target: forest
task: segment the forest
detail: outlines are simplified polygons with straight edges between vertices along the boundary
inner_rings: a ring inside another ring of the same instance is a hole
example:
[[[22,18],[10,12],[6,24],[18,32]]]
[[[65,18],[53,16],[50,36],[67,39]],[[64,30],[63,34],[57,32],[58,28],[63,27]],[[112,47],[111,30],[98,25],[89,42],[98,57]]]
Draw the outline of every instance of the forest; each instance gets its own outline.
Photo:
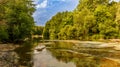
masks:
[[[0,42],[15,42],[23,40],[27,38],[29,38],[33,35],[43,35],[44,39],[49,39],[54,40],[52,39],[67,40],[89,40],[108,39],[119,39],[120,37],[120,2],[117,2],[109,0],[79,0],[79,4],[78,5],[74,10],[75,11],[69,11],[59,12],[48,21],[46,23],[45,27],[41,26],[35,26],[35,24],[34,20],[32,16],[35,10],[35,5],[32,0],[0,0]]]
[[[25,40],[23,39],[31,37],[32,34],[34,29],[33,29],[35,25],[34,22],[35,24],[33,17],[32,18],[33,13],[35,10],[34,5],[32,0],[0,0],[0,42],[15,42]]]
[[[47,39],[53,39],[70,40],[75,40],[73,39],[80,40],[92,40],[109,39],[119,39],[120,37],[120,3],[118,2],[113,1],[109,0],[80,0],[79,3],[79,4],[74,11],[70,11],[60,12],[58,13],[54,16],[48,21],[47,22],[44,29],[43,34],[44,38]]]

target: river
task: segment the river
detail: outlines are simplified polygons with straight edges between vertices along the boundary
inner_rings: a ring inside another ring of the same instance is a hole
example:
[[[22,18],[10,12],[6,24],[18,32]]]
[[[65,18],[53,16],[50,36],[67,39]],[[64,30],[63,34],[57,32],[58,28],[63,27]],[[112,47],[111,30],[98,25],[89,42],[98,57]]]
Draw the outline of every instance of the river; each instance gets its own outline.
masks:
[[[115,50],[115,47],[113,46],[106,46],[104,45],[108,43],[105,43],[101,42],[83,41],[73,42],[73,41],[55,40],[52,41],[48,40],[45,41],[37,39],[38,40],[29,41],[19,44],[21,45],[13,50],[9,51],[0,52],[0,67],[120,67],[120,52],[119,50]]]

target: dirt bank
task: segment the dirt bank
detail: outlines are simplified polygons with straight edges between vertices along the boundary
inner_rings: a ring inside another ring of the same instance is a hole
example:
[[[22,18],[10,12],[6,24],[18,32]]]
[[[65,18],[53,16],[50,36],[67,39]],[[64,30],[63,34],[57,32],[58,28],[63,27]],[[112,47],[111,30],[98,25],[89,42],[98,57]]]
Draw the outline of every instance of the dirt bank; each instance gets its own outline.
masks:
[[[120,67],[120,60],[116,59],[109,58],[105,58],[101,60],[101,62],[100,67]]]
[[[13,50],[18,47],[18,45],[10,44],[0,44],[0,51],[8,51]]]
[[[116,40],[111,41],[107,42],[109,41],[100,41],[102,42],[98,41],[85,41],[73,40],[62,40],[66,42],[71,42],[78,45],[78,47],[80,43],[91,44],[97,44],[97,47],[100,48],[107,48],[108,47],[109,48],[110,47],[114,49],[114,50],[118,50],[119,52],[120,48],[120,42],[116,42]]]

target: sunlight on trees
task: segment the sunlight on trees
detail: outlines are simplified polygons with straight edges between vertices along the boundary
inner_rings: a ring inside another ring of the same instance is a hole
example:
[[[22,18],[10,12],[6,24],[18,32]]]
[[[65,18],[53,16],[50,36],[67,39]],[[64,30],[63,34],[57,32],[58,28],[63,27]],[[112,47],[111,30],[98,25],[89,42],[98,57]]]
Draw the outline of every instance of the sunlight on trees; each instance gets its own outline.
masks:
[[[27,37],[30,37],[31,35],[32,30],[34,25],[34,21],[32,16],[32,12],[33,13],[35,9],[34,10],[34,5],[33,5],[31,0],[0,0],[0,10],[1,8],[0,13],[0,40],[5,41],[13,42],[23,40]]]
[[[65,11],[67,12],[61,12],[52,17],[52,19],[47,22],[45,27],[44,32],[43,34],[45,38],[52,39],[64,39],[62,40],[70,39],[87,40],[105,39],[109,39],[120,38],[120,33],[119,28],[120,30],[119,17],[119,9],[120,11],[119,6],[120,8],[119,4],[120,4],[119,2],[113,2],[115,1],[110,2],[110,0],[80,0],[79,3],[79,4],[75,10],[71,12]]]

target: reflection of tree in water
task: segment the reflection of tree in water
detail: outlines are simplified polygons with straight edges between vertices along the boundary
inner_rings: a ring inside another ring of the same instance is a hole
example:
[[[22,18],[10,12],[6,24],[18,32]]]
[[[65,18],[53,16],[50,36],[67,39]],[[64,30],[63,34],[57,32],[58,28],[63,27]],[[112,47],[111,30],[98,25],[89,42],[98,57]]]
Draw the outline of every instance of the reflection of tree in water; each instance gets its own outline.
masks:
[[[19,58],[19,65],[28,67],[32,67],[32,48],[34,47],[33,43],[34,45],[33,41],[28,41],[26,42],[25,42],[22,44],[21,45],[19,48],[15,49],[15,52],[18,54]]]
[[[99,67],[100,63],[99,65],[100,61],[100,58],[96,57],[87,56],[77,53],[66,51],[65,51],[61,49],[48,49],[52,54],[55,58],[56,57],[57,60],[67,63],[70,62],[74,62],[76,65],[76,67]]]
[[[55,48],[58,49],[56,48],[63,49],[72,49],[74,45],[73,43],[66,42],[62,42],[56,41],[54,42],[50,45],[46,45],[53,48]]]
[[[76,67],[115,67],[115,66],[116,65],[119,65],[119,66],[116,66],[117,67],[120,67],[120,66],[120,64],[119,63],[112,60],[106,59],[106,57],[111,58],[118,58],[119,60],[120,56],[120,51],[115,51],[111,48],[97,48],[93,46],[86,47],[86,46],[80,44],[77,46],[72,43],[62,42],[52,42],[54,43],[50,45],[46,45],[50,48],[46,48],[52,53],[53,57],[54,57],[58,60],[66,63],[71,62],[75,63],[76,65]],[[114,64],[112,64],[113,62]]]
[[[78,51],[83,53],[87,53],[93,55],[101,57],[105,57],[114,58],[120,59],[120,51],[116,51],[106,48],[102,49],[91,49],[81,50],[79,49]]]
[[[83,54],[77,53],[75,52],[77,51],[79,51],[74,48],[76,46],[72,43],[66,42],[55,42],[48,47],[52,47],[48,49],[52,54],[52,55],[58,59],[58,60],[66,63],[70,62],[74,62],[75,63],[77,67],[95,67],[99,66],[100,58],[96,57],[87,56]]]

